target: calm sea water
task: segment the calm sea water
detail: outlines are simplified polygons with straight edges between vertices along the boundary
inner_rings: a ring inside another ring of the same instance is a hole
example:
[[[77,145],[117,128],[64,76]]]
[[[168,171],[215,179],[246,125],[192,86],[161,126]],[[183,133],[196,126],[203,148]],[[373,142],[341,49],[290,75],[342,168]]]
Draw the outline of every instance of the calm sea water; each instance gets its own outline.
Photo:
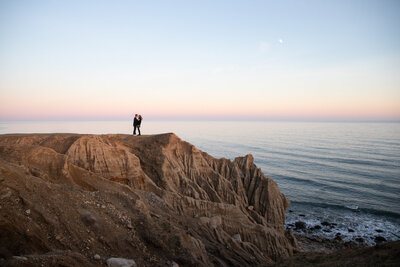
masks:
[[[374,244],[374,239],[378,234],[389,240],[400,240],[400,123],[365,123],[311,122],[236,122],[174,121],[170,122],[160,121],[143,121],[142,134],[151,134],[172,132],[215,157],[233,158],[247,154],[253,154],[256,163],[266,175],[274,179],[279,185],[281,191],[290,199],[292,204],[287,213],[287,226],[290,227],[295,221],[303,221],[312,226],[325,221],[337,224],[333,227],[323,227],[315,233],[329,237],[333,237],[340,232],[346,241],[362,236],[368,244]],[[0,123],[0,133],[32,133],[55,132],[92,133],[100,134],[111,133],[132,133],[131,121],[115,121],[109,122],[97,121],[95,122],[34,122]]]

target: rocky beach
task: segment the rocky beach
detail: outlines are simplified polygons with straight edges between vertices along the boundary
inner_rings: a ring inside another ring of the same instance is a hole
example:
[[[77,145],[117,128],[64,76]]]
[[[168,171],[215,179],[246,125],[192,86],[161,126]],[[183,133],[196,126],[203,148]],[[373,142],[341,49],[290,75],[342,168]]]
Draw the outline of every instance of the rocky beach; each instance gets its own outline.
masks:
[[[173,133],[168,134],[136,136],[119,134],[107,135],[69,134],[9,134],[0,136],[0,265],[9,266],[176,266],[339,266],[397,266],[400,261],[400,242],[385,243],[381,238],[376,247],[367,247],[360,241],[344,241],[340,234],[331,239],[319,237],[317,231],[335,227],[332,221],[320,226],[312,226],[298,220],[292,225],[285,224],[286,214],[291,202],[279,191],[278,185],[255,165],[252,154],[232,160],[215,158],[182,140]]]

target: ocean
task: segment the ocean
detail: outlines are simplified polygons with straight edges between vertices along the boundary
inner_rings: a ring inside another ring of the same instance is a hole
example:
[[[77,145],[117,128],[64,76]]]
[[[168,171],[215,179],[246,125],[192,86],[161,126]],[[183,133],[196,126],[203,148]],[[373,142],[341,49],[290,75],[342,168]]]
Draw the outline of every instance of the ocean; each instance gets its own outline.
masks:
[[[150,121],[144,120],[141,129],[143,134],[151,134],[174,132],[182,139],[187,141],[204,151],[217,158],[223,157],[231,159],[248,154],[252,154],[258,167],[268,176],[277,182],[281,191],[289,198],[291,204],[287,212],[286,227],[301,233],[310,230],[294,230],[294,224],[298,221],[304,222],[310,227],[323,224],[320,229],[313,230],[313,234],[330,238],[340,234],[345,241],[362,238],[367,245],[375,245],[375,236],[380,236],[389,241],[400,240],[400,122],[300,122],[244,121]],[[132,134],[132,121],[85,121],[71,122],[0,122],[0,134],[11,133],[90,133],[96,134],[117,133]]]

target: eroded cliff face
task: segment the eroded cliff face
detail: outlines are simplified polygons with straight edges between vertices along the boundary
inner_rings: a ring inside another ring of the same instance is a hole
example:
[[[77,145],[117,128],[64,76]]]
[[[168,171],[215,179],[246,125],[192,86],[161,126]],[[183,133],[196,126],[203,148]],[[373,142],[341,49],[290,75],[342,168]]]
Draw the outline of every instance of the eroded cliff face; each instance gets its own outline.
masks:
[[[24,263],[31,264],[101,265],[103,260],[112,256],[133,258],[139,266],[169,266],[173,260],[183,266],[267,266],[280,258],[290,256],[296,248],[296,241],[291,233],[284,230],[285,211],[289,202],[272,179],[266,177],[254,163],[251,155],[237,158],[233,161],[225,159],[216,159],[181,140],[175,134],[167,134],[148,136],[53,134],[30,135],[6,135],[0,136],[0,249],[0,257],[9,259],[12,255],[30,255]],[[102,259],[97,261],[92,258],[97,253]],[[15,260],[8,260],[8,264],[17,264]]]

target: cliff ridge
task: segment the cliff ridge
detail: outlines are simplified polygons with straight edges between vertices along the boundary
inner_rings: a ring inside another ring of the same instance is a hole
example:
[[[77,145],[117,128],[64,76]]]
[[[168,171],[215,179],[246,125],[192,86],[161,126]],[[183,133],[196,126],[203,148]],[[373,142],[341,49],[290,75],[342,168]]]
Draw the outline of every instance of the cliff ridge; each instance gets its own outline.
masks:
[[[248,155],[231,160],[215,158],[182,140],[173,133],[146,136],[116,135],[46,134],[13,134],[0,136],[0,197],[1,201],[0,218],[0,256],[11,264],[17,262],[10,257],[18,255],[28,255],[26,261],[27,265],[56,264],[97,266],[110,257],[134,258],[138,266],[169,266],[173,260],[181,266],[267,266],[279,259],[291,256],[297,247],[293,233],[284,230],[285,212],[289,205],[288,199],[280,192],[276,183],[265,175],[255,164],[252,156]],[[100,262],[92,257],[96,254],[101,256]]]

